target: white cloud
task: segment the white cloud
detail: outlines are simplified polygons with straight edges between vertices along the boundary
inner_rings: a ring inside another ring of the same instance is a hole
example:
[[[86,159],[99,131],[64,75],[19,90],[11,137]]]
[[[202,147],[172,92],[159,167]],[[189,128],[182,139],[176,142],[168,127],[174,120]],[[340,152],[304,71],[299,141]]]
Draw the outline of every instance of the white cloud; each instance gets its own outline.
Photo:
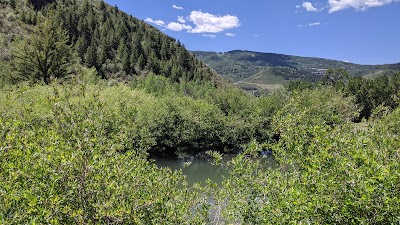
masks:
[[[311,2],[303,2],[302,7],[306,9],[306,11],[319,11],[318,9],[313,6]]]
[[[216,38],[216,35],[208,34],[202,34],[203,37],[207,37],[212,39]]]
[[[189,17],[189,20],[193,22],[195,24],[195,28],[190,31],[192,33],[216,33],[220,32],[240,26],[240,22],[238,18],[236,16],[226,15],[223,16],[215,15],[208,13],[204,13],[200,11],[192,11]]]
[[[314,23],[310,23],[308,24],[309,28],[311,26],[319,26],[320,24],[320,22],[316,22]]]
[[[399,0],[328,0],[329,6],[329,13],[331,13],[345,9],[350,8],[354,8],[357,10],[365,10],[368,8],[372,7],[376,7],[385,5],[390,4],[395,2],[399,2]]]
[[[172,8],[179,10],[183,10],[184,8],[180,6],[173,5]]]
[[[229,37],[233,37],[237,35],[234,33],[226,33],[225,35]]]
[[[322,24],[319,22],[313,22],[315,23],[311,23],[304,25],[297,25],[298,28],[307,27],[318,26]]]
[[[302,7],[300,5],[296,5],[296,9],[298,9]]]
[[[182,23],[186,23],[186,21],[183,16],[178,16],[178,20],[177,18],[178,22]]]
[[[161,20],[154,20],[150,18],[146,18],[144,21],[146,22],[155,24],[159,26],[165,26],[165,22]]]
[[[169,23],[166,27],[167,28],[170,30],[175,31],[190,30],[192,30],[192,27],[189,25],[182,24],[174,22]]]

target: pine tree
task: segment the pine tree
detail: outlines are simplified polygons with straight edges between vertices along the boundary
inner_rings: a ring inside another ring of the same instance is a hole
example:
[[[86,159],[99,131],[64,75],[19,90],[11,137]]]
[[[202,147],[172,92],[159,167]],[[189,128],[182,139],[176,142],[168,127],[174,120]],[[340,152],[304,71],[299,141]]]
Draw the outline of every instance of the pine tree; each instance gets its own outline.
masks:
[[[100,67],[98,63],[97,50],[97,48],[95,43],[92,39],[92,41],[90,45],[87,49],[85,56],[85,60],[86,64],[90,69],[90,67],[94,67],[98,70]]]
[[[75,50],[80,58],[84,59],[84,56],[86,52],[89,45],[87,42],[87,37],[86,39],[85,35],[81,35],[83,36],[80,36],[75,44]]]
[[[145,68],[146,64],[147,64],[146,59],[143,54],[140,54],[140,55],[137,61],[137,68],[138,66],[139,70],[143,70]]]
[[[71,47],[68,45],[69,37],[67,32],[61,28],[60,24],[55,23],[53,19],[46,19],[43,23],[39,24],[34,33],[20,43],[13,52],[15,69],[21,79],[40,80],[49,85],[51,78],[59,78],[64,77],[68,74],[71,63]]]
[[[135,37],[132,37],[131,45],[132,53],[131,55],[132,59],[136,61],[143,52],[142,45],[141,46],[141,41],[138,36],[133,36]]]
[[[151,52],[151,53],[148,58],[147,61],[147,69],[153,72],[158,75],[160,71],[160,65],[159,61],[156,56],[155,53]]]
[[[124,39],[121,39],[118,49],[117,53],[117,57],[118,57],[122,65],[122,69],[126,74],[130,74],[131,70],[130,61],[130,56],[129,51],[126,44]]]

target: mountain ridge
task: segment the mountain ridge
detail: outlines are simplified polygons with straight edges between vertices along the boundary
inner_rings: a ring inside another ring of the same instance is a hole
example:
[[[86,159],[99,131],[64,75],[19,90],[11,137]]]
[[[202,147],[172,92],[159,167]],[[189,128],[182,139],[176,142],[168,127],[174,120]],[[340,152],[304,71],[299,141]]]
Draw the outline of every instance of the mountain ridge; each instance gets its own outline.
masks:
[[[400,63],[376,65],[364,65],[337,60],[314,57],[306,57],[282,54],[278,53],[267,53],[244,50],[233,50],[225,52],[199,51],[191,51],[194,55],[226,79],[240,87],[251,90],[260,89],[259,86],[272,85],[276,86],[273,88],[260,88],[271,91],[287,83],[292,80],[299,80],[315,82],[319,80],[325,73],[328,68],[340,68],[344,69],[352,76],[358,76],[373,77],[385,74],[391,74],[400,70]],[[242,85],[244,83],[247,85]]]
[[[220,54],[239,53],[244,52],[260,54],[266,54],[275,55],[286,56],[297,57],[315,59],[321,59],[331,61],[335,61],[352,64],[366,66],[372,66],[391,65],[400,64],[400,60],[399,62],[391,63],[385,63],[369,64],[357,63],[345,60],[327,58],[315,56],[305,56],[288,54],[275,52],[266,52],[253,50],[249,50],[233,49],[234,50],[223,51],[195,50],[188,50],[194,53],[216,53]]]

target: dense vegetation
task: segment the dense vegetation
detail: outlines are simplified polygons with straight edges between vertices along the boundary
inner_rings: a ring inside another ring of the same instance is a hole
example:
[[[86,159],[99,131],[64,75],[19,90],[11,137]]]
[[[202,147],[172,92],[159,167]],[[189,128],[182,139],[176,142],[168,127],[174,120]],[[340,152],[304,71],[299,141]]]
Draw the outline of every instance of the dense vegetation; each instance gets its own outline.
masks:
[[[155,57],[157,63],[140,66],[140,57],[132,61],[134,49],[143,48],[143,58],[157,53],[157,48],[147,46],[161,44],[164,36],[151,27],[100,2],[76,1],[31,1],[34,5],[21,1],[7,1],[0,10],[12,9],[15,14],[7,17],[25,29],[16,29],[6,22],[2,24],[2,30],[10,31],[11,36],[1,35],[0,86],[0,224],[312,224],[398,224],[400,220],[400,143],[399,139],[400,123],[400,73],[374,78],[351,78],[344,69],[328,70],[319,83],[291,82],[287,89],[280,89],[267,96],[256,98],[228,85],[215,85],[218,78],[188,53],[189,65],[184,64],[178,55],[186,51],[177,41],[168,42],[172,50],[169,58]],[[204,185],[189,186],[181,170],[160,169],[150,161],[153,156],[162,157],[200,154],[212,157],[215,163],[226,167],[229,172],[220,186],[209,181]],[[113,21],[116,31],[121,28],[120,23],[127,23],[123,27],[131,29],[122,39],[144,34],[139,46],[115,45],[107,51],[105,62],[91,59],[103,55],[102,38],[109,36],[90,36],[88,50],[79,54],[81,43],[85,43],[85,29],[98,28],[87,32],[91,35],[101,31],[104,21]],[[264,151],[272,151],[277,166],[273,168],[266,166],[262,156]],[[170,65],[180,71],[177,76],[153,68],[158,65]],[[129,71],[121,64],[126,48],[130,51]],[[234,155],[228,162],[221,160],[224,154]],[[95,54],[91,55],[90,46],[96,46]],[[160,39],[147,42],[158,35]]]
[[[175,83],[161,76],[153,75],[124,84],[113,84],[100,79],[93,70],[85,70],[82,77],[64,84],[4,86],[0,94],[0,222],[7,224],[36,223],[67,224],[77,223],[154,224],[200,224],[207,223],[278,224],[282,223],[345,224],[385,224],[398,223],[400,218],[399,189],[400,185],[399,150],[400,111],[398,107],[374,114],[369,121],[357,125],[351,122],[359,113],[355,96],[349,96],[333,86],[322,85],[289,92],[281,91],[267,97],[258,98],[250,97],[235,89],[222,90],[205,83]],[[221,154],[240,150],[240,154],[225,165],[231,173],[220,186],[210,183],[204,187],[197,186],[189,187],[181,173],[158,168],[148,160],[148,155],[179,154],[193,154],[209,150],[219,163]],[[272,149],[278,167],[267,169],[260,158],[261,151]]]
[[[396,73],[392,75],[382,75],[374,78],[352,77],[343,69],[339,68],[340,69],[328,69],[325,75],[321,78],[320,82],[316,83],[306,82],[297,80],[289,83],[288,89],[292,91],[297,90],[311,89],[316,88],[322,85],[325,86],[333,86],[336,90],[341,91],[348,96],[354,96],[356,104],[358,105],[360,113],[358,117],[353,119],[358,122],[363,118],[367,119],[373,115],[384,114],[391,110],[395,109],[399,104],[398,94],[400,91],[400,73]]]

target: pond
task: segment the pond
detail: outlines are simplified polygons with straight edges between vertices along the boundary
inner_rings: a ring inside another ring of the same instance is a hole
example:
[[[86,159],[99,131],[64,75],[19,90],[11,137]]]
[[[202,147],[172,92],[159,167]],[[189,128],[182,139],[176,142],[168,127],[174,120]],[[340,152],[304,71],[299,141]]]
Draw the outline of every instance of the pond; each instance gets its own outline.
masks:
[[[221,185],[224,177],[230,176],[225,167],[221,165],[213,165],[212,160],[204,158],[193,158],[179,159],[180,158],[172,159],[156,159],[155,162],[159,167],[163,168],[168,167],[173,170],[177,170],[182,169],[183,175],[185,175],[189,186],[191,186],[195,183],[200,183],[205,186],[205,180],[209,179],[216,184]],[[272,155],[262,158],[265,163],[266,167],[274,167],[276,163]],[[227,162],[235,156],[231,155],[229,156],[223,156],[223,163]],[[185,166],[185,163],[189,165]]]

